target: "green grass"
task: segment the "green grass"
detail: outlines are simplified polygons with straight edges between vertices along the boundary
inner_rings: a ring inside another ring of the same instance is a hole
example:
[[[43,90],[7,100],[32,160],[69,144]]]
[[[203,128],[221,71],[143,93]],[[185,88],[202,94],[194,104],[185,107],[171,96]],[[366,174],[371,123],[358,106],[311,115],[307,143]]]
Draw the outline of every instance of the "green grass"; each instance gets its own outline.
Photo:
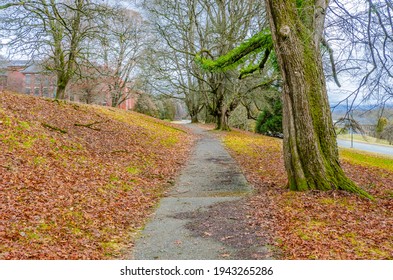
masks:
[[[129,174],[136,175],[140,174],[142,171],[141,172],[140,168],[134,166],[130,166],[126,168],[126,170]]]
[[[371,167],[375,167],[384,169],[393,172],[393,157],[384,156],[366,152],[360,151],[355,151],[348,149],[343,149],[345,148],[341,149],[340,150],[340,155],[341,159],[345,160],[353,164],[357,164],[362,166]]]
[[[39,156],[33,158],[33,162],[34,166],[39,166],[45,164],[47,161],[47,159],[43,157]]]

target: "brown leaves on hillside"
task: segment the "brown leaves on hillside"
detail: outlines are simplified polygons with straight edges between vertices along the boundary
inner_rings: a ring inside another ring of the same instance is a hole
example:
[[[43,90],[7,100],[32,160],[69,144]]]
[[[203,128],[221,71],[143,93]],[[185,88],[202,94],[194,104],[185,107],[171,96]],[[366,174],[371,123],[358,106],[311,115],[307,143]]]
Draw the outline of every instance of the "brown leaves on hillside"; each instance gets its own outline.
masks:
[[[185,161],[192,141],[191,137],[176,127],[142,115],[111,108],[95,107],[61,102],[8,93],[2,93],[0,99],[0,259],[109,259],[125,256],[132,240],[132,234],[141,226],[155,204],[171,183],[176,173]]]
[[[281,144],[280,140],[247,133],[231,132],[225,136],[224,141],[245,172],[248,178],[257,190],[257,194],[249,199],[253,209],[252,214],[260,228],[260,235],[266,238],[270,237],[270,242],[278,246],[282,250],[282,259],[393,259],[393,173],[379,168],[365,167],[343,162],[344,169],[349,177],[375,197],[375,201],[363,199],[354,194],[338,191],[322,192],[318,191],[302,192],[291,192],[286,189],[286,175],[283,164]]]

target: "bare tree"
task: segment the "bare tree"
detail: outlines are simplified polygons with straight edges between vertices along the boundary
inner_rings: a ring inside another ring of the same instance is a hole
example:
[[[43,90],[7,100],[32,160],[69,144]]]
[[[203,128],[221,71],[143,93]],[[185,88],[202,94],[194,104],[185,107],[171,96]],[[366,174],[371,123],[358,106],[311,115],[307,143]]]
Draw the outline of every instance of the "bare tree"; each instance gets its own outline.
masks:
[[[184,95],[187,106],[194,122],[198,113],[203,107],[215,118],[218,129],[228,129],[227,121],[230,114],[240,103],[238,96],[242,87],[246,87],[246,82],[238,79],[236,71],[224,73],[206,72],[195,64],[195,56],[202,50],[204,55],[214,58],[218,57],[236,46],[237,42],[250,35],[250,31],[258,25],[260,17],[258,9],[261,1],[213,0],[179,0],[175,1],[147,1],[145,6],[152,16],[150,20],[154,23],[156,32],[162,40],[160,53],[167,55],[166,61],[172,61],[164,65],[160,64],[160,70],[163,75],[161,81],[166,77],[168,87],[176,94]]]
[[[145,72],[150,78],[145,81],[150,85],[152,91],[166,96],[183,100],[187,106],[190,115],[193,122],[198,122],[198,114],[203,107],[203,97],[201,94],[200,82],[197,78],[200,74],[194,63],[193,59],[198,41],[197,24],[197,16],[201,13],[197,9],[197,1],[193,0],[161,1],[149,1],[144,1],[144,7],[148,12],[148,19],[152,25],[152,29],[157,39],[150,49],[149,54],[147,67],[150,68]]]
[[[110,16],[102,19],[105,26],[99,39],[98,44],[96,60],[100,66],[97,70],[100,72],[108,87],[112,106],[116,107],[129,98],[132,89],[137,86],[137,73],[139,66],[143,61],[145,51],[148,41],[149,35],[145,27],[145,23],[141,15],[135,11],[126,9],[122,7],[116,7]]]
[[[393,89],[392,85],[393,79],[393,4],[391,0],[374,0],[360,1],[356,3],[346,0],[335,0],[331,2],[327,11],[327,18],[326,27],[324,32],[329,52],[330,59],[333,71],[328,71],[337,80],[349,78],[356,87],[352,92],[348,98],[352,99],[352,106],[357,103],[369,100],[383,105],[393,98]]]
[[[392,124],[388,124],[390,125],[387,125],[381,134],[382,139],[384,139],[388,141],[391,146],[393,143],[393,126]]]
[[[258,30],[265,23],[260,12],[262,9],[261,2],[255,1],[201,1],[201,5],[211,22],[204,45],[199,46],[203,56],[213,59],[215,59],[224,55],[233,49],[242,41],[251,35],[251,32]],[[206,98],[206,105],[211,115],[215,116],[216,122],[216,128],[225,130],[229,129],[228,120],[231,113],[240,104],[243,94],[256,85],[249,81],[238,79],[237,69],[230,69],[225,72],[218,72],[212,71],[207,75],[206,84],[209,91],[205,94]]]
[[[46,0],[28,1],[22,1],[20,5],[11,6],[3,12],[2,29],[11,40],[9,44],[9,48],[11,55],[23,55],[36,60],[45,61],[46,68],[56,74],[57,82],[56,98],[61,99],[65,99],[65,91],[68,84],[77,71],[79,60],[83,57],[83,53],[87,51],[82,49],[82,42],[89,37],[95,36],[99,30],[97,25],[94,23],[94,19],[106,12],[107,8],[98,1],[82,0],[66,0],[62,1]]]

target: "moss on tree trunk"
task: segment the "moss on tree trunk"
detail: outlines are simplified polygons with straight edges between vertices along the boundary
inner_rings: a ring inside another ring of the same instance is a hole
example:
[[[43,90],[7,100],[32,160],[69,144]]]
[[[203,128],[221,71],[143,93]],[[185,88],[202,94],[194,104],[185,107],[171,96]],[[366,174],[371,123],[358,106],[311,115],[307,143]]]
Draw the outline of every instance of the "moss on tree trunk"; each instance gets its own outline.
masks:
[[[57,86],[56,90],[55,99],[59,99],[61,100],[65,99],[66,95],[66,88],[69,81],[66,71],[62,70],[57,70]]]
[[[66,95],[65,88],[66,87],[58,85],[57,88],[56,92],[55,99],[59,99],[61,100],[65,99],[65,93]]]
[[[191,115],[191,123],[199,123],[198,116],[196,115]]]
[[[290,189],[299,191],[316,189],[323,190],[340,189],[357,193],[365,197],[370,197],[366,192],[355,185],[344,173],[339,162],[337,143],[327,96],[326,85],[322,64],[322,60],[319,45],[323,30],[325,10],[329,1],[291,0],[265,0],[271,27],[275,50],[278,58],[283,81],[283,112],[284,154],[285,166],[287,171]]]

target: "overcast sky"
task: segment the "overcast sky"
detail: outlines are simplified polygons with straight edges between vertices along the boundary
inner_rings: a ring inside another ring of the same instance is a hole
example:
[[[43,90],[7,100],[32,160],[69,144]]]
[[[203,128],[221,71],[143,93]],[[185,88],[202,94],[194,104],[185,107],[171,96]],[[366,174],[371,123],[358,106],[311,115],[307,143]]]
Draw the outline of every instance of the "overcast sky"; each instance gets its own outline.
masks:
[[[339,80],[342,85],[340,89],[334,82],[330,81],[327,82],[327,85],[329,97],[329,102],[334,105],[341,101],[351,94],[357,87],[360,81],[356,81],[355,78],[339,76]],[[120,1],[108,0],[108,2],[121,3],[125,8],[137,10],[136,6],[136,0],[126,0]],[[0,50],[0,55],[6,56],[6,47],[2,47]],[[0,38],[0,42],[3,44],[7,42],[7,40],[3,38]],[[29,59],[26,57],[16,57],[13,59]],[[350,102],[351,102],[353,98],[350,98]],[[359,101],[362,99],[358,97]]]

